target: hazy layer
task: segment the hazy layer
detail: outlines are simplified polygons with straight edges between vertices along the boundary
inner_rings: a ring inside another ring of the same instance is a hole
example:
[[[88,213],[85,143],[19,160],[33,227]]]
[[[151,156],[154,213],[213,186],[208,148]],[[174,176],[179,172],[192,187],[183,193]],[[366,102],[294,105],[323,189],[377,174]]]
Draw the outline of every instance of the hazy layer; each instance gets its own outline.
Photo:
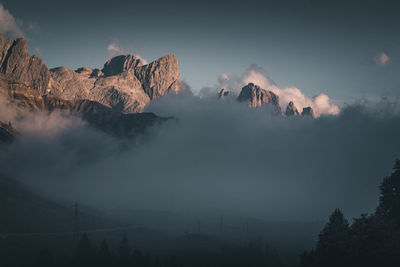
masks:
[[[271,108],[250,109],[232,99],[217,101],[215,96],[201,98],[188,93],[175,96],[168,96],[152,102],[147,109],[161,116],[174,116],[179,119],[151,128],[146,137],[140,137],[135,141],[119,140],[94,130],[77,118],[68,117],[60,113],[38,114],[15,123],[23,133],[16,143],[1,148],[0,161],[2,170],[32,186],[38,190],[56,198],[71,201],[75,200],[101,208],[121,208],[187,212],[235,212],[272,220],[292,219],[297,220],[323,219],[336,207],[342,208],[347,216],[354,217],[362,212],[371,212],[376,205],[378,196],[378,186],[384,176],[390,173],[393,160],[400,155],[400,117],[395,105],[384,101],[378,104],[365,103],[344,107],[338,116],[322,116],[317,119],[298,117],[287,118],[274,115]]]

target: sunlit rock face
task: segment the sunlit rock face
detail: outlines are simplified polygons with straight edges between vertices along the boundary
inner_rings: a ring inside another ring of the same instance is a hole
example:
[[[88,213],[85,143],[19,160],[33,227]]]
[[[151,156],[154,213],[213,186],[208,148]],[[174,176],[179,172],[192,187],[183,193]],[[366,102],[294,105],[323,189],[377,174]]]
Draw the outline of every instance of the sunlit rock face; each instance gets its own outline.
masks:
[[[65,100],[86,100],[98,102],[116,111],[124,113],[134,113],[141,112],[151,99],[161,97],[170,91],[178,93],[180,78],[178,67],[178,61],[174,55],[167,55],[149,64],[144,64],[143,60],[132,55],[117,56],[107,61],[102,70],[85,67],[74,70],[64,67],[60,67],[49,70],[39,57],[29,55],[27,40],[22,38],[15,41],[0,34],[0,72],[7,80],[20,83],[37,91],[38,95],[46,95]]]
[[[125,113],[134,113],[141,112],[151,99],[155,99],[164,95],[169,91],[178,92],[179,89],[178,84],[180,78],[178,70],[178,63],[176,57],[172,55],[168,55],[144,66],[142,60],[132,55],[114,57],[106,62],[102,70],[92,70],[89,68],[81,68],[75,71],[62,67],[51,70],[51,79],[48,92],[57,97],[70,100],[85,99],[98,102],[115,110]]]
[[[178,61],[174,55],[170,54],[156,60],[148,64],[135,69],[135,74],[142,84],[143,89],[150,98],[151,99],[159,98],[164,95],[168,92],[173,92],[177,93],[179,90],[179,84],[180,78],[178,68]]]
[[[315,118],[314,112],[312,108],[310,107],[305,107],[305,109],[304,107],[301,115],[304,116],[312,116],[310,117]]]
[[[49,94],[45,95],[39,94],[36,90],[21,83],[11,82],[4,78],[4,75],[0,74],[0,96],[7,98],[7,105],[10,105],[18,117],[22,117],[38,111],[52,111],[56,110],[61,111],[67,114],[77,115],[96,128],[106,132],[120,136],[133,137],[139,133],[144,133],[148,127],[157,123],[161,123],[168,119],[159,117],[152,113],[133,113],[125,114],[117,111],[98,102],[80,99],[72,100],[60,99]],[[0,126],[0,141],[7,142],[12,142],[16,136],[9,126],[7,121]]]
[[[135,69],[136,67],[140,67],[144,65],[142,60],[132,55],[122,55],[111,58],[104,65],[102,72],[107,76],[116,75],[121,73],[130,69]]]
[[[149,125],[166,120],[151,113],[130,114],[142,112],[150,100],[162,96],[170,91],[178,92],[180,80],[177,61],[174,55],[167,55],[145,66],[142,60],[132,55],[114,57],[105,63],[103,70],[84,67],[74,70],[64,67],[60,67],[49,70],[39,57],[29,55],[26,39],[13,40],[0,34],[0,96],[6,99],[7,105],[11,105],[16,114],[21,117],[35,111],[44,111],[61,110],[79,115],[95,127],[118,134],[133,135],[138,132],[143,132]],[[0,133],[5,139],[12,136],[6,122],[1,125]]]
[[[296,116],[300,115],[300,114],[297,108],[292,101],[290,101],[287,106],[285,114],[287,117],[292,116]]]
[[[260,88],[259,86],[252,83],[249,83],[249,84],[243,87],[238,97],[238,101],[241,102],[248,102],[248,106],[253,108],[263,106],[261,105],[268,104],[272,104],[277,112],[282,115],[282,111],[281,109],[279,100],[279,96],[274,93],[271,91],[264,89]]]
[[[39,57],[29,55],[28,50],[28,44],[26,39],[22,38],[15,40],[6,37],[0,34],[0,73],[4,74],[10,81],[18,82],[34,88],[43,95],[46,91],[50,78],[50,74],[46,66]]]
[[[86,100],[95,101],[120,112],[127,113],[132,113],[141,112],[150,100],[142,88],[141,83],[136,77],[133,70],[129,69],[114,75],[107,76],[98,70],[94,71],[88,68],[75,71],[64,67],[60,67],[51,70],[51,78],[49,86],[49,94],[62,99],[69,100]]]

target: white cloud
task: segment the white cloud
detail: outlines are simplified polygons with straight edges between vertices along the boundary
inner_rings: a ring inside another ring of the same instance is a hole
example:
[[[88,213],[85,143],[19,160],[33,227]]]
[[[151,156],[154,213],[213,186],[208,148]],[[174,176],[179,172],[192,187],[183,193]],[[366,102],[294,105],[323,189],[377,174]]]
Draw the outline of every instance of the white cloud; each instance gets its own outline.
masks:
[[[304,107],[312,107],[314,111],[315,116],[318,117],[325,114],[330,115],[338,115],[340,111],[339,106],[335,105],[330,102],[330,97],[323,93],[321,93],[311,98],[306,96],[301,90],[295,87],[289,87],[281,89],[276,86],[272,86],[272,87],[267,88],[277,94],[280,98],[280,103],[283,110],[285,110],[289,102],[292,101],[298,109],[301,112]]]
[[[127,52],[127,50],[123,48],[119,45],[118,40],[114,40],[114,41],[110,43],[107,47],[107,51],[109,52],[110,56],[116,56],[124,54],[133,54],[131,53]],[[138,54],[134,54],[133,55],[141,60],[142,60],[143,64],[148,64],[148,61],[144,58]]]
[[[4,8],[2,4],[0,4],[0,33],[8,35],[11,37],[15,38],[19,37],[23,37],[23,33],[16,21],[14,17],[9,13],[9,11]]]
[[[144,65],[148,64],[148,61],[144,58],[138,54],[135,54],[134,56],[140,59],[143,63],[144,64],[146,64]]]
[[[386,66],[390,61],[390,57],[384,52],[382,52],[380,53],[374,57],[374,59],[375,63],[379,66]]]
[[[335,115],[339,114],[340,110],[339,107],[331,103],[328,95],[321,93],[311,98],[305,95],[299,88],[293,87],[280,88],[271,80],[263,69],[255,65],[251,65],[242,75],[238,75],[228,76],[226,73],[219,75],[217,89],[223,88],[238,93],[245,84],[252,83],[258,85],[262,88],[267,89],[277,94],[280,98],[280,103],[283,110],[285,110],[287,105],[292,100],[300,112],[301,112],[304,107],[313,107],[314,113],[317,117],[324,114]]]
[[[122,54],[124,53],[123,49],[120,47],[119,46],[116,42],[112,42],[114,43],[109,44],[107,48],[107,51],[111,54],[113,55]]]
[[[229,80],[229,75],[225,73],[223,73],[219,75],[218,79],[219,83],[224,83],[224,82]]]
[[[260,72],[256,70],[252,69],[249,69],[243,77],[242,80],[244,84],[253,83],[263,88],[268,88],[274,85],[273,84],[266,76],[265,76]]]
[[[230,75],[223,73],[218,77],[218,81],[217,90],[224,88],[229,91],[233,91],[234,92],[239,93],[241,88],[246,84],[252,82],[258,85],[263,88],[267,88],[275,84],[273,81],[268,78],[266,72],[256,65],[251,65],[243,74],[239,75]]]
[[[41,33],[41,29],[38,25],[38,24],[32,22],[22,25],[25,27],[23,27],[25,31],[31,32],[36,34],[40,34]]]

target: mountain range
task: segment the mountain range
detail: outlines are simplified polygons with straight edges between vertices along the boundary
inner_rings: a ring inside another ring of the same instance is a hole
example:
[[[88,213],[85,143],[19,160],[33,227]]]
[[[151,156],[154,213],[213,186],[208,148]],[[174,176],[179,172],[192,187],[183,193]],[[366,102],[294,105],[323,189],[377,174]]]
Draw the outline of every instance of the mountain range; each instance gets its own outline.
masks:
[[[167,120],[152,113],[143,112],[150,101],[162,97],[168,93],[178,93],[183,90],[176,57],[172,54],[164,56],[148,64],[138,57],[131,55],[122,55],[111,58],[104,65],[102,69],[94,69],[87,67],[82,67],[75,70],[64,67],[49,69],[38,56],[28,54],[28,41],[23,38],[14,40],[0,34],[0,96],[4,97],[18,112],[21,117],[28,112],[62,110],[80,115],[84,119],[97,128],[120,135],[134,135],[138,132],[142,132],[150,125]],[[251,83],[243,87],[236,100],[240,102],[247,102],[249,107],[254,108],[267,104],[271,104],[277,113],[286,116],[295,116],[300,114],[293,102],[289,103],[284,113],[281,108],[278,95],[255,84]],[[4,141],[11,141],[16,132],[8,122],[1,122],[0,127],[0,139]],[[223,88],[217,96],[221,99],[226,98],[230,93]],[[301,115],[314,115],[311,107],[303,108]]]

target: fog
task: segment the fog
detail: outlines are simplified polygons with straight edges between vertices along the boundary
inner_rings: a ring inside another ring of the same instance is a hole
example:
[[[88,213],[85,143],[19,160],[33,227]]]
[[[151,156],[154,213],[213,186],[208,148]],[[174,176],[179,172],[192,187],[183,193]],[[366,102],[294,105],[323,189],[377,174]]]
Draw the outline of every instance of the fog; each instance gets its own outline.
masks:
[[[234,213],[267,220],[297,220],[307,221],[325,219],[335,207],[341,208],[348,217],[352,218],[364,212],[372,212],[378,201],[379,185],[383,177],[390,174],[392,165],[400,150],[400,114],[396,104],[383,99],[378,103],[369,103],[365,101],[342,107],[340,114],[335,116],[322,116],[318,118],[277,116],[268,105],[255,109],[248,108],[245,103],[238,103],[233,97],[219,102],[214,95],[202,98],[187,92],[177,95],[170,95],[151,102],[147,109],[161,116],[173,116],[178,119],[151,127],[145,135],[132,140],[120,139],[95,130],[78,118],[58,112],[52,113],[38,113],[24,119],[10,119],[21,133],[16,142],[10,145],[3,145],[0,150],[0,167],[4,173],[21,181],[37,191],[57,200],[80,202],[102,210],[117,208],[186,213]]]

